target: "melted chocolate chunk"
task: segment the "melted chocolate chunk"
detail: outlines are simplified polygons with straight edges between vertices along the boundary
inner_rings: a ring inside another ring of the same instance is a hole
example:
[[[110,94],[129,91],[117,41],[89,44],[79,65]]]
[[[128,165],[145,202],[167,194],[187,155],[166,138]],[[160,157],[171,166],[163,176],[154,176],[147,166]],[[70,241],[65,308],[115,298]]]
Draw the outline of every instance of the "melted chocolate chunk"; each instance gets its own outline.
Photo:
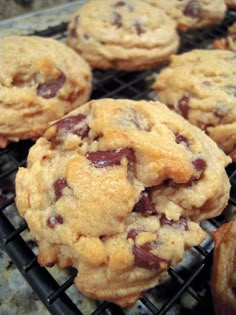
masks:
[[[136,33],[139,35],[143,34],[144,32],[145,34],[145,31],[142,25],[139,21],[135,21],[134,26],[136,30]]]
[[[201,171],[205,170],[206,166],[207,166],[206,161],[200,158],[198,158],[194,160],[193,159],[192,163],[197,171]]]
[[[79,114],[75,116],[70,116],[60,120],[54,124],[57,126],[58,135],[61,136],[70,133],[80,136],[82,139],[88,136],[89,130],[90,130],[87,124],[85,123],[84,125],[80,125],[80,123],[86,119],[86,115],[85,117],[83,114]]]
[[[133,253],[135,257],[135,264],[140,267],[151,269],[160,269],[161,267],[161,262],[169,263],[168,261],[151,253],[146,245],[146,244],[142,246],[133,245]]]
[[[111,24],[117,27],[117,28],[121,28],[123,24],[122,23],[122,17],[119,13],[115,12],[113,12],[111,19]]]
[[[61,75],[56,79],[46,83],[39,84],[37,88],[37,94],[42,97],[46,99],[52,98],[56,96],[58,92],[63,86],[66,80],[66,78],[64,74],[62,72]]]
[[[201,7],[199,2],[194,0],[192,1],[190,1],[186,6],[184,11],[184,15],[194,18],[199,18],[201,14]]]
[[[147,192],[143,191],[142,191],[140,195],[140,199],[139,200],[135,205],[133,209],[134,212],[138,212],[147,215],[151,215],[156,213],[154,205],[151,200]]]
[[[189,104],[189,97],[187,96],[183,96],[178,102],[178,108],[179,112],[184,118],[188,118]]]
[[[77,27],[79,25],[80,21],[80,16],[76,16],[74,19],[73,26],[70,30],[70,36],[73,38],[78,38]]]
[[[124,1],[119,1],[114,4],[114,8],[117,8],[126,7],[130,13],[131,12],[134,11],[133,7],[126,2]]]
[[[126,3],[123,1],[119,1],[114,4],[114,8],[118,8],[121,7],[126,6]]]
[[[135,241],[136,236],[141,232],[135,229],[133,229],[129,231],[127,235],[127,239],[131,238],[131,239]]]
[[[186,218],[181,216],[177,221],[167,219],[165,215],[163,214],[160,219],[161,226],[162,225],[168,225],[174,228],[184,228],[184,230],[188,230],[188,226]]]
[[[54,229],[56,225],[60,225],[63,224],[64,221],[62,216],[58,215],[51,215],[47,220],[47,222],[46,222],[48,226],[49,227],[53,229]]]
[[[94,166],[98,168],[102,168],[104,167],[116,165],[120,165],[122,159],[125,158],[129,161],[134,161],[134,154],[133,150],[128,148],[124,148],[119,151],[105,151],[87,152],[86,154],[86,158],[91,161]]]
[[[167,103],[166,106],[171,110],[175,110],[175,108],[173,104]]]
[[[66,187],[69,187],[67,182],[65,178],[60,178],[58,179],[53,183],[53,187],[55,196],[55,201],[56,201],[61,198],[63,189]]]
[[[183,143],[188,147],[189,147],[189,143],[188,139],[184,136],[180,134],[179,134],[177,135],[176,136],[176,143],[179,144]]]
[[[79,37],[78,36],[76,28],[71,28],[69,32],[70,32],[70,37],[75,38]]]

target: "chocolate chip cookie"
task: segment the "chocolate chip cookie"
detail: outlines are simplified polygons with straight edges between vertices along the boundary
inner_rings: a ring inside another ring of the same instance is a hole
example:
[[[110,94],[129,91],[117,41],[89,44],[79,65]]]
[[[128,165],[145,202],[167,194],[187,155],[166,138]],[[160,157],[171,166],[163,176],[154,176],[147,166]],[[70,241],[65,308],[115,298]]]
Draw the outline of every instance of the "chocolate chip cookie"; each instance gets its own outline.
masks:
[[[220,147],[236,161],[236,63],[236,54],[230,51],[218,50],[194,50],[183,54],[174,56],[169,66],[161,72],[153,86],[157,93],[160,100],[161,101],[187,119],[193,124],[204,130],[211,138],[215,140]]]
[[[223,225],[213,234],[215,245],[213,262],[211,286],[214,304],[215,314],[218,315],[232,315],[236,314],[236,217],[234,220]]]
[[[122,306],[128,306],[135,302],[145,290],[158,284],[165,276],[169,266],[174,266],[182,259],[185,249],[199,244],[205,239],[205,233],[199,225],[199,221],[220,214],[227,203],[229,192],[229,181],[224,169],[230,160],[207,135],[159,102],[104,99],[92,101],[83,105],[52,125],[30,150],[27,168],[20,168],[16,178],[16,201],[19,212],[25,219],[39,246],[38,260],[42,266],[50,266],[57,262],[61,267],[72,265],[79,270],[75,282],[81,292],[92,298],[111,301]]]
[[[160,63],[165,62],[169,59],[169,56],[177,51],[179,43],[179,39],[175,27],[175,22],[170,19],[162,10],[153,7],[143,1],[137,0],[129,0],[125,1],[113,0],[91,0],[83,5],[72,17],[69,25],[67,42],[69,46],[73,48],[95,68],[108,69],[112,69],[128,71],[148,69]]]
[[[5,147],[9,141],[17,141],[20,139],[35,139],[42,135],[48,126],[48,122],[58,119],[70,111],[88,100],[91,89],[91,70],[87,63],[71,49],[65,45],[53,39],[34,37],[13,36],[0,38],[0,107],[1,111],[0,120],[0,148]]]
[[[177,26],[179,30],[186,31],[190,29],[195,29],[204,27],[220,23],[223,19],[225,15],[226,7],[224,0],[181,0],[183,1],[175,0],[143,0],[154,6],[162,9],[168,15],[177,22]]]

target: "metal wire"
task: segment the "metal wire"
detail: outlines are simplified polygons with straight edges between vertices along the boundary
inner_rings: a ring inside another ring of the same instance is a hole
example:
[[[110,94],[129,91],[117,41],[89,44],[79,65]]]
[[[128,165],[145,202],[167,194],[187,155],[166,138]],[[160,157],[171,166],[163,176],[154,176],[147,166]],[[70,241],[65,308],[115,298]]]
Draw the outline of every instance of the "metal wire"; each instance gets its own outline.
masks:
[[[33,143],[32,141],[21,141],[21,142],[9,145],[7,149],[0,151],[0,241],[3,247],[16,266],[48,309],[54,315],[73,315],[82,313],[65,292],[73,283],[76,271],[60,286],[46,269],[39,266],[37,258],[31,249],[21,236],[22,232],[27,229],[27,225],[25,221],[21,221],[20,225],[16,227],[11,223],[7,215],[7,209],[10,207],[15,207],[14,202],[15,193],[14,188],[14,178],[18,167],[25,165],[28,152]],[[170,268],[168,272],[170,277],[171,284],[168,288],[168,293],[165,297],[164,303],[159,304],[157,296],[160,292],[154,294],[156,299],[151,299],[148,292],[141,298],[139,303],[146,307],[148,314],[165,315],[178,302],[185,293],[189,294],[201,307],[211,315],[212,309],[210,299],[210,294],[208,283],[212,259],[212,249],[208,250],[203,246],[197,246],[194,251],[199,254],[197,265],[188,272],[184,269],[184,275],[177,269]],[[132,73],[94,70],[94,87],[92,95],[93,99],[104,97],[141,99],[149,99],[150,87],[153,71],[148,71]],[[203,30],[181,34],[181,52],[196,48],[207,48],[211,43],[214,38],[226,35],[227,27],[236,21],[236,11],[229,11],[225,19],[221,25]],[[64,39],[66,35],[67,22],[38,32],[35,32],[30,35],[49,36],[58,39]],[[126,314],[121,308],[111,303],[105,302],[101,302],[91,315],[107,314],[120,315]],[[230,201],[233,205],[236,205],[236,168],[235,164],[231,164],[227,170],[232,185]],[[224,222],[224,218],[220,217],[209,220],[211,225],[217,228]],[[199,315],[203,309],[200,307]],[[154,69],[154,71],[159,71],[159,69]],[[185,309],[185,314],[189,313]]]

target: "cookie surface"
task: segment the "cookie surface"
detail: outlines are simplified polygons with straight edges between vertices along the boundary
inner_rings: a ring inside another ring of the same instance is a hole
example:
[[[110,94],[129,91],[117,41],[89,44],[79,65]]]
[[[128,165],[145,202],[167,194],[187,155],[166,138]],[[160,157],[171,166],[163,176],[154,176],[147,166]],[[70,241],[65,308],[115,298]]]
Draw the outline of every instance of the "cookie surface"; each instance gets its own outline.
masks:
[[[216,1],[208,0],[181,0],[183,1],[175,0],[144,0],[154,6],[162,9],[168,15],[177,22],[177,26],[179,30],[186,31],[189,29],[195,29],[220,23],[223,19],[225,15],[226,7],[224,0],[214,0]]]
[[[16,201],[19,212],[26,220],[32,233],[39,245],[39,254],[38,259],[41,265],[49,266],[56,262],[61,266],[72,265],[80,271],[75,281],[81,292],[93,298],[111,301],[122,306],[130,305],[136,301],[143,291],[158,284],[166,275],[166,271],[170,265],[174,266],[182,259],[185,249],[200,244],[205,237],[205,233],[198,224],[200,220],[218,215],[226,205],[229,193],[229,181],[224,169],[229,160],[210,138],[197,128],[159,102],[104,99],[92,101],[75,110],[61,120],[52,125],[30,150],[27,168],[20,168],[16,178]]]
[[[214,40],[213,45],[214,48],[217,49],[229,50],[235,52],[236,52],[236,22],[228,28],[227,36],[220,39],[218,39]]]
[[[82,6],[73,16],[69,25],[69,34],[67,43],[91,64],[94,68],[109,69],[114,69],[128,71],[148,69],[159,63],[167,61],[170,55],[177,51],[179,43],[179,39],[175,27],[175,22],[170,19],[162,10],[153,7],[143,1],[135,0],[120,1],[118,0],[91,0]]]
[[[212,276],[211,285],[214,304],[215,314],[218,315],[232,315],[236,314],[236,217],[234,220],[225,224],[218,229],[213,235],[215,245],[213,261]]]
[[[1,37],[0,42],[0,107],[1,111],[0,120],[0,147],[5,147],[9,141],[17,141],[20,139],[35,139],[42,135],[48,126],[49,122],[60,118],[66,113],[87,101],[90,95],[91,87],[91,72],[87,63],[72,50],[65,45],[53,39],[34,37],[13,36],[11,37]]]
[[[193,124],[206,131],[209,136],[216,141],[221,148],[235,160],[236,158],[236,99],[235,95],[236,87],[236,56],[234,52],[219,50],[193,50],[193,51],[173,57],[169,67],[163,70],[152,87],[157,91],[158,97],[161,101],[190,121]]]

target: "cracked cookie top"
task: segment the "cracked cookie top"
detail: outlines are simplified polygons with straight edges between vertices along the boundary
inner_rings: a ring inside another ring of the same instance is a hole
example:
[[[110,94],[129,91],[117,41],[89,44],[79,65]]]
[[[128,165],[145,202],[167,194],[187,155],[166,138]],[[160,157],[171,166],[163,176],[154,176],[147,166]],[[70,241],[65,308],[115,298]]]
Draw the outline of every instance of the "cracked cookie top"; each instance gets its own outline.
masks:
[[[33,235],[37,240],[39,247],[39,262],[43,265],[49,266],[56,262],[61,266],[74,265],[79,271],[75,281],[81,291],[92,298],[109,300],[124,306],[134,303],[143,291],[159,283],[164,277],[169,266],[174,266],[182,259],[185,249],[200,244],[205,237],[205,233],[199,225],[199,221],[220,214],[227,203],[229,191],[229,182],[224,168],[230,160],[225,155],[207,135],[159,102],[102,99],[92,101],[80,107],[52,125],[30,150],[27,168],[20,168],[16,178],[16,201],[19,212],[26,220]]]

